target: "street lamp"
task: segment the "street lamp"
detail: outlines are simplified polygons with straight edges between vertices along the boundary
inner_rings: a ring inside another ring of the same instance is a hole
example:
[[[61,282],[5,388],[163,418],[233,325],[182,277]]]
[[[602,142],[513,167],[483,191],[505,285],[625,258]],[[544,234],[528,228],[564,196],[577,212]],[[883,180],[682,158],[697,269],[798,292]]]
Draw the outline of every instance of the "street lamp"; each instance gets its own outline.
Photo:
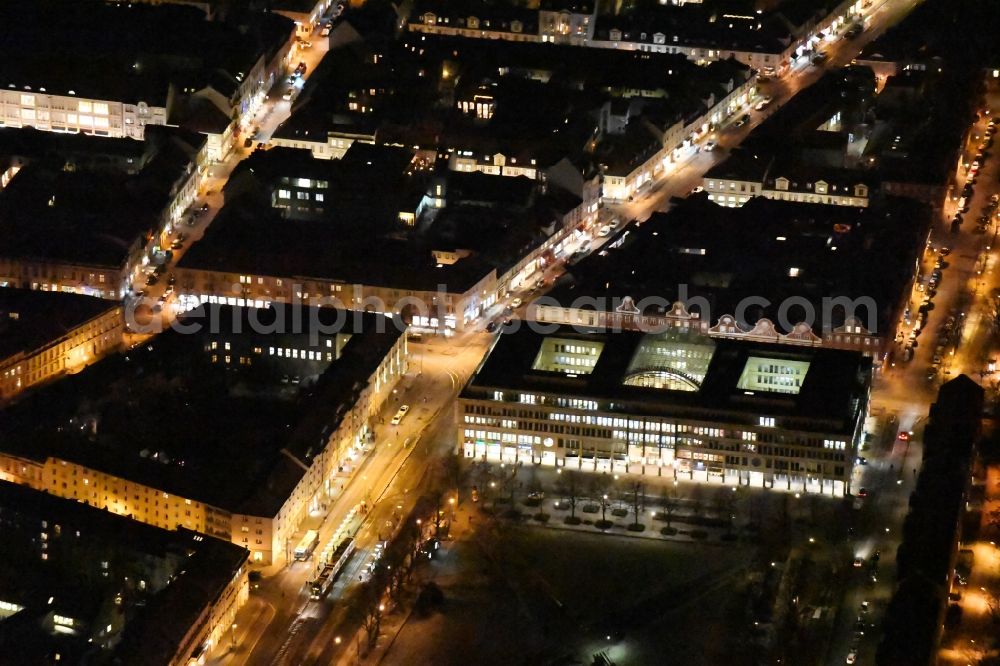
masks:
[[[237,627],[237,623],[233,622],[231,626],[231,637],[232,649],[235,649],[236,643],[236,639],[235,632]]]

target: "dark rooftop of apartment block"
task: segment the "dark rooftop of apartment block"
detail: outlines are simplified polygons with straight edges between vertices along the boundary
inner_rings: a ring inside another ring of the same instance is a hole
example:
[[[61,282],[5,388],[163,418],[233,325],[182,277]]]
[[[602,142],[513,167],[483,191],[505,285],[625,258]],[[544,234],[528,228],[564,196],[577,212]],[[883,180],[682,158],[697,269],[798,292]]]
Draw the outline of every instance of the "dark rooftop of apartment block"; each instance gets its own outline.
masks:
[[[143,149],[142,156],[120,158],[102,151],[117,148],[118,142],[110,139],[97,139],[98,144],[80,140],[38,140],[38,132],[31,129],[0,130],[0,137],[11,137],[7,151],[18,154],[23,166],[0,193],[0,257],[72,263],[104,267],[121,268],[134,244],[156,228],[175,188],[193,170],[195,157],[204,144],[205,138],[183,130],[150,127],[146,142],[132,142]]]
[[[248,551],[234,544],[183,529],[170,532],[75,501],[64,499],[0,480],[0,521],[4,526],[4,557],[0,563],[0,598],[22,608],[0,623],[0,649],[9,655],[18,655],[18,663],[78,663],[102,654],[121,663],[166,664],[201,618],[203,607],[213,603],[247,562]],[[121,642],[111,649],[100,649],[90,638],[102,635],[100,621],[124,622]],[[143,590],[136,579],[148,577],[145,568],[152,563],[173,578],[164,586],[150,579]],[[73,620],[72,629],[53,634],[46,627],[45,619],[51,612]]]
[[[273,517],[335,427],[402,332],[402,325],[381,315],[276,304],[264,310],[206,305],[180,316],[180,325],[202,325],[194,334],[174,328],[127,352],[107,357],[81,372],[29,394],[0,415],[1,449],[42,461],[51,455],[236,513]],[[300,385],[287,380],[302,371],[299,362],[267,356],[271,346],[287,344],[288,334],[252,331],[291,326],[300,315],[302,330],[292,344],[297,347],[327,351],[324,341],[333,325],[341,322],[341,334],[351,335],[338,358],[308,367],[319,375],[305,377]],[[224,363],[223,341],[253,340],[244,351],[251,363]],[[209,340],[217,341],[219,351],[210,351]]]
[[[109,3],[91,0],[69,3],[46,0],[24,4],[6,3],[0,7],[0,40],[9,55],[0,64],[0,87],[27,91],[167,106],[169,84],[199,90],[210,84],[229,98],[262,54],[275,52],[288,37],[293,27],[290,19],[271,13],[244,15],[245,25],[206,20],[205,13],[192,6]]]
[[[439,176],[445,189],[432,194],[431,175],[410,166],[411,150],[354,143],[342,160],[314,160],[304,150],[272,149],[251,157],[226,188],[227,202],[204,237],[181,258],[179,268],[287,278],[318,279],[415,291],[435,291],[442,285],[451,292],[468,290],[495,270],[500,275],[548,237],[565,214],[581,204],[579,198],[553,185],[543,192],[537,182],[527,178],[451,172]],[[255,196],[285,179],[293,184],[298,177],[323,179],[325,197],[323,219],[283,219],[281,209],[273,209]],[[412,229],[399,222],[399,212],[415,213],[423,196],[446,200],[445,209],[419,216]],[[439,252],[457,251],[463,255],[453,263],[441,262]],[[250,176],[263,185],[241,195]]]
[[[608,299],[659,297],[671,304],[680,297],[707,299],[709,313],[695,301],[692,309],[711,325],[723,314],[733,314],[743,298],[765,295],[770,304],[750,306],[745,313],[750,325],[763,316],[778,324],[777,310],[789,298],[806,299],[820,316],[823,299],[844,296],[854,300],[869,296],[875,304],[878,331],[886,331],[902,286],[911,276],[916,256],[925,240],[931,214],[926,206],[912,200],[888,197],[869,208],[800,203],[754,198],[738,209],[718,206],[708,201],[705,194],[697,194],[675,202],[669,213],[656,213],[642,225],[621,230],[605,247],[570,267],[569,274],[548,295],[567,308],[577,299],[592,297]],[[843,308],[834,308],[831,321],[815,321],[814,333],[843,325]],[[793,323],[802,315],[802,307],[792,306],[786,314]],[[858,314],[864,318],[868,309],[860,307]]]
[[[5,359],[20,352],[29,353],[50,343],[90,320],[121,307],[120,303],[87,296],[57,292],[48,292],[11,288],[0,288],[0,359]]]

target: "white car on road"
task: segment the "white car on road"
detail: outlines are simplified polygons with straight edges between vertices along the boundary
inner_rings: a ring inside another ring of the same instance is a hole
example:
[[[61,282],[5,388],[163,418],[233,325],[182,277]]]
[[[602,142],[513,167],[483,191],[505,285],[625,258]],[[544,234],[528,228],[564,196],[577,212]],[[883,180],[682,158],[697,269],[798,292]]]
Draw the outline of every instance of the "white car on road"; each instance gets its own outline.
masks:
[[[403,404],[398,410],[394,416],[391,421],[391,425],[399,425],[410,409],[409,405]]]

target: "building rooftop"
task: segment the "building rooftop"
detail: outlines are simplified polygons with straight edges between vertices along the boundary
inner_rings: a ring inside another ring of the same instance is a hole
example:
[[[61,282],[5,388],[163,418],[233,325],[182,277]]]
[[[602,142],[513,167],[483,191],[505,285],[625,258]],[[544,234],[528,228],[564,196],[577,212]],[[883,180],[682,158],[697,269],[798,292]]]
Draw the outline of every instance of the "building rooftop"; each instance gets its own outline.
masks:
[[[30,353],[61,337],[87,321],[121,307],[117,302],[74,294],[10,288],[0,288],[0,361],[21,352]]]
[[[156,228],[175,188],[193,169],[196,155],[204,143],[205,137],[173,128],[151,128],[146,142],[132,142],[145,150],[141,158],[109,159],[101,142],[110,141],[107,148],[114,149],[118,144],[114,140],[41,142],[45,150],[38,149],[0,193],[0,257],[50,260],[104,267],[121,267],[135,243]],[[33,138],[35,130],[1,130],[0,137],[8,132]],[[141,163],[137,170],[130,159]]]
[[[305,308],[301,315],[306,320],[301,334],[255,333],[253,323],[292,322],[293,306],[277,304],[265,310],[238,309],[210,304],[181,316],[180,324],[212,323],[218,332],[182,333],[172,328],[141,347],[102,360],[82,371],[31,394],[0,415],[0,449],[42,460],[54,456],[233,512],[272,517],[288,497],[314,455],[322,449],[324,436],[338,427],[344,411],[334,406],[350,406],[358,386],[364,386],[403,330],[382,315],[346,313],[332,309]],[[273,353],[283,348],[314,352],[324,360],[309,361],[279,357]],[[344,318],[342,333],[319,335],[316,321],[329,329]]]
[[[854,299],[870,297],[876,305],[878,330],[886,331],[902,286],[912,275],[915,257],[923,245],[930,219],[929,208],[915,201],[891,197],[866,209],[751,198],[742,208],[727,208],[710,203],[702,193],[675,202],[669,213],[656,213],[642,225],[624,230],[604,248],[570,267],[570,274],[548,295],[567,308],[577,302],[585,309],[594,307],[588,296],[612,301],[630,295],[636,304],[648,297],[657,297],[669,304],[681,298],[692,299],[691,308],[712,326],[721,315],[733,313],[744,298],[764,296],[770,303],[748,307],[744,315],[750,325],[765,316],[778,326],[778,308],[785,299],[802,298],[811,303],[819,318],[812,327],[816,333],[844,325],[844,308],[833,308],[828,322],[821,319],[823,299],[844,296]],[[792,323],[800,321],[804,310],[793,306],[785,314]],[[859,308],[859,316],[867,315],[866,308]]]
[[[762,182],[774,161],[774,156],[770,154],[765,154],[736,146],[725,159],[711,166],[705,174],[704,179],[743,180],[753,182]]]
[[[307,13],[311,11],[317,4],[316,0],[274,0],[269,4],[271,11],[285,11]]]
[[[538,183],[526,178],[447,172],[443,190],[432,197],[446,201],[445,208],[420,217],[413,229],[398,221],[404,207],[412,214],[428,189],[427,176],[411,165],[412,152],[405,149],[354,143],[342,160],[314,160],[306,150],[272,149],[244,161],[238,169],[268,183],[284,177],[324,178],[328,185],[323,196],[331,202],[320,219],[281,220],[281,210],[267,208],[254,198],[254,191],[240,197],[234,190],[245,187],[235,173],[226,189],[227,201],[203,239],[188,251],[178,264],[180,268],[288,278],[315,279],[416,291],[435,291],[442,285],[452,292],[465,292],[494,270],[500,274],[549,237],[564,215],[580,204],[580,199],[552,185],[542,194]],[[435,251],[469,250],[453,263],[442,263]]]
[[[641,95],[645,103],[647,119],[661,129],[705,111],[705,99],[719,99],[750,76],[750,69],[734,61],[717,62],[702,68],[679,54],[656,54],[608,49],[584,49],[564,45],[495,41],[486,50],[478,40],[410,33],[389,44],[373,38],[333,49],[309,79],[296,105],[296,114],[275,134],[284,140],[306,139],[324,141],[330,131],[377,136],[379,142],[503,154],[523,160],[535,159],[541,169],[568,157],[575,162],[591,158],[583,149],[593,137],[599,108],[609,99]],[[492,100],[488,117],[462,111],[463,104],[486,97]]]
[[[384,221],[368,217],[333,220],[286,220],[275,210],[264,210],[246,201],[227,206],[217,215],[205,237],[183,256],[177,267],[182,269],[219,271],[236,274],[327,280],[338,282],[434,292],[442,283],[455,290],[467,290],[488,274],[492,267],[481,258],[468,257],[450,265],[440,265],[427,243],[389,235],[374,235],[370,231],[384,225]],[[260,245],[260,238],[267,238],[265,247]]]
[[[148,147],[145,143],[128,138],[97,137],[85,134],[51,132],[27,128],[0,128],[0,166],[7,164],[19,164],[25,161],[36,161],[47,157],[70,166],[72,170],[83,169],[98,169],[105,165],[118,169],[123,162],[138,171],[145,162]]]
[[[6,3],[0,9],[0,42],[5,44],[9,54],[17,54],[0,62],[0,88],[29,91],[166,106],[170,83],[181,89],[201,90],[211,84],[229,97],[263,52],[273,52],[291,34],[292,24],[288,18],[266,13],[240,16],[244,26],[222,21],[206,21],[204,12],[189,6],[109,3],[93,0],[71,3],[43,0],[25,5]],[[61,46],[56,53],[50,48],[53,41]]]
[[[61,261],[104,267],[122,267],[135,241],[155,228],[160,210],[148,204],[141,195],[128,187],[130,177],[122,173],[68,172],[38,163],[24,167],[0,194],[0,252],[7,257]]]
[[[799,92],[774,113],[766,117],[748,136],[742,144],[745,148],[767,154],[775,153],[776,147],[786,146],[814,132],[839,112],[847,123],[847,118],[857,114],[856,109],[864,108],[874,97],[876,83],[873,72],[867,67],[852,66],[825,73],[817,82]]]
[[[410,23],[420,23],[424,15],[432,13],[438,18],[438,22],[451,27],[464,27],[467,17],[479,17],[481,29],[506,32],[514,32],[512,22],[519,21],[521,25],[519,32],[526,34],[537,34],[538,27],[538,12],[511,2],[488,2],[484,0],[420,0],[410,14]]]
[[[765,53],[781,53],[812,19],[835,6],[835,0],[795,0],[779,3],[772,9],[758,11],[753,3],[734,3],[702,2],[677,5],[636,5],[624,9],[616,15],[604,14],[598,17],[594,39],[611,41],[611,30],[619,30],[622,34],[622,40],[649,43],[751,51]],[[656,41],[658,35],[663,37],[662,43]]]
[[[803,429],[842,430],[846,435],[853,427],[867,387],[870,361],[857,352],[812,348],[796,348],[706,338],[694,333],[672,331],[656,334],[564,327],[542,333],[522,324],[514,333],[504,329],[488,356],[461,394],[468,399],[501,391],[507,401],[546,404],[552,397],[523,399],[526,392],[596,401],[592,408],[636,414],[737,420],[758,414],[796,419],[794,427]],[[575,357],[578,369],[539,364],[539,357]]]
[[[985,67],[992,70],[1000,58],[1000,50],[992,36],[1000,27],[1000,19],[990,6],[971,0],[955,0],[947,3],[920,3],[903,20],[891,27],[866,46],[858,56],[859,61],[894,62],[902,65],[917,63],[952,66],[959,75]]]
[[[0,565],[0,599],[23,608],[0,624],[0,648],[8,654],[18,654],[23,663],[52,663],[60,653],[59,661],[74,663],[103,652],[111,661],[119,658],[124,663],[167,664],[201,618],[203,607],[213,603],[246,563],[248,551],[229,542],[202,536],[188,530],[166,531],[75,501],[61,498],[0,480],[0,521],[4,526],[5,555]],[[109,622],[122,641],[111,650],[101,644],[102,628]],[[53,635],[43,621],[51,612],[73,621],[55,624],[62,629]]]

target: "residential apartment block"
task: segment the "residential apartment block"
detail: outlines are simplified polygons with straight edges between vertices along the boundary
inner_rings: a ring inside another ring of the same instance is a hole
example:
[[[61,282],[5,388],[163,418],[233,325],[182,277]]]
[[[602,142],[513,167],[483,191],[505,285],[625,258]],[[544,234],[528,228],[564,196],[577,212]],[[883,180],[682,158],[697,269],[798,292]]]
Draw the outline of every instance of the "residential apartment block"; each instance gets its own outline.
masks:
[[[842,168],[806,165],[763,155],[752,149],[735,149],[727,160],[709,169],[704,176],[702,184],[709,200],[721,206],[736,207],[742,206],[754,196],[775,200],[839,206],[866,207],[870,204],[870,198],[878,192],[878,188],[872,184],[876,177],[871,174]]]
[[[592,255],[568,266],[571,277],[529,306],[528,316],[540,322],[652,332],[674,329],[696,329],[706,336],[777,345],[826,347],[859,351],[877,365],[885,363],[892,348],[905,299],[917,276],[915,265],[925,249],[932,211],[924,204],[903,198],[883,197],[870,207],[835,206],[755,198],[736,208],[718,206],[701,193],[674,202],[669,213],[654,213],[646,222],[613,235],[600,255]]]
[[[724,160],[707,171],[701,182],[710,199],[720,205],[732,207],[744,205],[751,197],[864,208],[883,195],[911,198],[941,208],[949,191],[956,195],[960,187],[955,177],[960,146],[973,110],[969,108],[955,114],[935,113],[919,123],[908,112],[923,105],[933,108],[932,101],[955,90],[949,70],[907,69],[881,80],[869,67],[852,66],[828,73],[765,119]]]
[[[421,166],[418,153],[400,148],[355,143],[340,160],[315,160],[305,150],[273,149],[252,156],[226,186],[226,204],[203,239],[183,256],[175,272],[182,309],[204,302],[237,305],[277,302],[323,304],[400,315],[409,323],[422,329],[449,334],[471,326],[509,291],[527,285],[596,217],[596,198],[586,202],[557,183],[572,180],[556,169],[552,181],[443,170],[436,173]],[[269,237],[269,247],[261,248],[258,240]]]
[[[63,499],[6,481],[9,475],[0,472],[0,523],[4,538],[3,574],[0,578],[0,634],[6,651],[20,663],[78,663],[95,660],[113,663],[142,663],[151,666],[187,666],[203,662],[209,649],[226,641],[238,611],[249,598],[247,550],[185,529],[170,531],[158,529],[73,500]]]
[[[143,139],[147,125],[177,125],[207,135],[210,160],[221,160],[228,154],[241,123],[245,124],[261,104],[268,89],[284,74],[290,55],[294,25],[290,19],[271,13],[234,15],[212,22],[195,6],[108,3],[95,0],[69,4],[44,1],[25,7],[8,6],[0,11],[0,34],[10,54],[0,65],[0,127],[31,127],[48,131]],[[60,59],[51,58],[51,43],[60,44]]]
[[[64,374],[78,372],[104,355],[118,350],[122,343],[124,323],[122,306],[111,301],[65,293],[48,293],[3,287],[0,291],[0,403],[7,401],[28,388]]]
[[[370,424],[408,365],[402,322],[377,315],[339,310],[275,305],[261,310],[210,305],[183,315],[178,322],[189,332],[167,331],[149,344],[103,360],[81,372],[27,396],[0,415],[0,477],[165,529],[187,528],[229,541],[250,551],[253,563],[283,563],[291,556],[286,551],[304,517],[329,499],[341,470],[349,468],[368,439]],[[208,421],[216,425],[209,432],[201,426]]]
[[[680,55],[699,63],[733,59],[755,69],[779,73],[801,56],[807,56],[864,16],[865,0],[819,0],[787,6],[777,6],[755,12],[731,12],[719,20],[717,7],[703,8],[700,3],[662,3],[658,6],[600,6],[596,3],[549,1],[526,6],[502,3],[473,2],[455,3],[442,0],[427,0],[417,3],[406,25],[411,32],[498,41],[552,43],[597,48]]]
[[[64,291],[118,300],[133,286],[145,281],[144,269],[152,270],[167,259],[168,235],[193,203],[205,173],[207,142],[205,136],[176,128],[151,126],[143,143],[77,135],[60,135],[29,129],[0,129],[0,167],[8,178],[0,191],[0,285],[47,291]],[[129,150],[127,143],[134,143],[138,151]]]

